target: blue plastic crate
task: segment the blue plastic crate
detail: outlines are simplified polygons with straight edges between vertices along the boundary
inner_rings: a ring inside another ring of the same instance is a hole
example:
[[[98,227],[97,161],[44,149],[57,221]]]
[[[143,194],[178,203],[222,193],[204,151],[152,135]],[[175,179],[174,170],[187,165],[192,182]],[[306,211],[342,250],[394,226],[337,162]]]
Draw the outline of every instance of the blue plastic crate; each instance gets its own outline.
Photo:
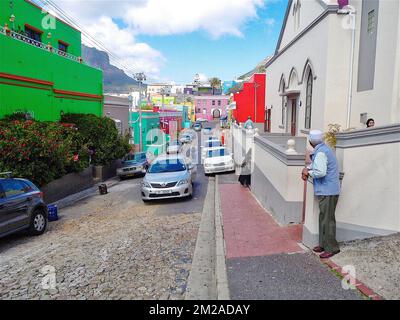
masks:
[[[48,220],[50,221],[54,221],[58,220],[58,210],[57,205],[48,205]]]

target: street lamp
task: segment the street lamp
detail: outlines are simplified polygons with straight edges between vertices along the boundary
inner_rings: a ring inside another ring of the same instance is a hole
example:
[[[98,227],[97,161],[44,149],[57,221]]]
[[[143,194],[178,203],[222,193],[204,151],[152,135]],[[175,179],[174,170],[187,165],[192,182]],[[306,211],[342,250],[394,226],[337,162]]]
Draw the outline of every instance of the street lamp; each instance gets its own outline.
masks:
[[[142,116],[141,99],[141,95],[142,85],[143,81],[146,81],[146,75],[142,72],[138,73],[137,72],[134,76],[135,80],[137,80],[139,84],[139,151],[142,151],[143,146],[142,145]]]

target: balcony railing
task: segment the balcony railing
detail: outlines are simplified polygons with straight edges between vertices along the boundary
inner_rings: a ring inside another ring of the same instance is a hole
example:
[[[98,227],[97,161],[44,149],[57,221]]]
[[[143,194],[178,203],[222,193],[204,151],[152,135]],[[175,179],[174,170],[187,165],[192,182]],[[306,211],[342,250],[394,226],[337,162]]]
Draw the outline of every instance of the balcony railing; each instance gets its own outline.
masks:
[[[58,55],[77,62],[82,64],[82,58],[74,56],[74,55],[52,47],[41,42],[30,38],[22,34],[9,29],[3,28],[5,27],[0,26],[0,34],[3,34],[11,37],[15,39],[16,40],[26,43],[32,46],[34,46],[43,50],[54,53]]]

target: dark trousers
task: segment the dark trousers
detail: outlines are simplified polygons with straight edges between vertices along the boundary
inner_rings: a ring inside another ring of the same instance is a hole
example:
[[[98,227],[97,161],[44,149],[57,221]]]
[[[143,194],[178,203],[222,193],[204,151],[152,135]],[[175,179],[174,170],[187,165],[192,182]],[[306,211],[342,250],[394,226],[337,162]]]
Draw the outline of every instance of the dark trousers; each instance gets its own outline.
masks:
[[[336,240],[336,228],[335,211],[337,204],[339,196],[338,195],[334,196],[318,196],[319,202],[320,213],[319,218],[319,245],[323,248],[325,252],[332,253],[339,251],[339,246]]]
[[[251,182],[251,175],[241,175],[240,174],[239,179],[238,179],[242,186],[250,186]]]

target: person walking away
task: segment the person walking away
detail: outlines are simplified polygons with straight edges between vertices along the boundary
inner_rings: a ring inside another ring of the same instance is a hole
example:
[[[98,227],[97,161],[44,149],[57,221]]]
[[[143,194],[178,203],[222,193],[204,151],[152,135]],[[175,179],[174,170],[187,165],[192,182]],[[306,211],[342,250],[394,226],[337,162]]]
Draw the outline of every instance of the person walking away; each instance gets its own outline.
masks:
[[[314,149],[311,158],[312,162],[309,168],[304,168],[302,172],[302,178],[305,182],[309,176],[313,179],[314,193],[318,199],[320,212],[319,217],[319,246],[315,247],[313,251],[320,254],[320,258],[324,259],[329,258],[340,252],[339,246],[336,240],[336,227],[335,212],[340,192],[339,170],[337,160],[331,148],[323,142],[323,133],[319,130],[311,130],[309,136],[309,142]]]
[[[239,181],[243,187],[250,187],[251,183],[251,149],[249,149],[249,150],[246,154],[244,159],[241,165],[241,173],[238,180],[240,180]]]
[[[251,116],[248,116],[248,120],[246,121],[244,125],[244,129],[254,129],[254,124],[252,120],[251,121]]]

